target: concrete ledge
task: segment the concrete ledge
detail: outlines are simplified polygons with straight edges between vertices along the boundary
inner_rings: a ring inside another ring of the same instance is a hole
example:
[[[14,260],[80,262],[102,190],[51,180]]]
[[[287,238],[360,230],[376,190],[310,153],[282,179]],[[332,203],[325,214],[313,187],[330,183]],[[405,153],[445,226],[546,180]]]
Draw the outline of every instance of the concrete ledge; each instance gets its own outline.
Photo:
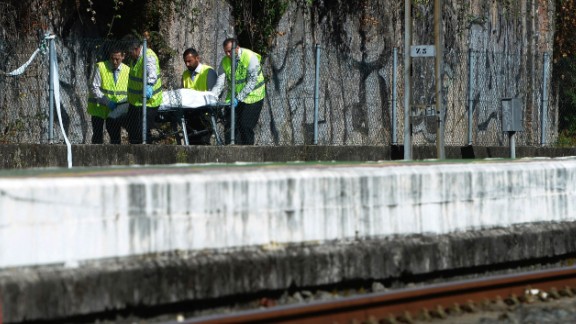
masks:
[[[247,162],[321,161],[370,161],[403,159],[403,146],[315,146],[311,145],[299,146],[188,146],[166,145],[72,145],[73,166],[144,165],[155,165],[181,163],[209,163],[218,162],[227,163],[240,161]],[[11,169],[53,167],[67,167],[66,145],[30,144],[2,144],[0,148],[0,169]],[[508,158],[510,155],[508,147],[470,147],[464,152],[460,146],[450,146],[445,149],[447,159],[470,158],[471,154],[475,159],[494,158]],[[531,157],[551,157],[576,156],[576,148],[516,147],[516,158]],[[436,159],[436,146],[414,146],[413,151],[413,160]]]
[[[391,150],[387,147],[364,146],[210,146],[143,145],[72,145],[73,166],[145,165],[155,165],[181,163],[201,163],[261,162],[310,161],[366,161],[389,160]],[[36,168],[41,167],[67,167],[66,146],[60,145],[9,144],[0,146],[0,169]]]
[[[186,251],[86,262],[72,269],[61,266],[7,269],[0,271],[0,284],[5,322],[33,320],[62,320],[68,317],[117,310],[137,306],[149,307],[251,293],[263,290],[285,290],[291,287],[309,287],[334,284],[357,280],[390,281],[412,276],[447,271],[463,271],[476,267],[489,266],[492,270],[505,269],[527,260],[542,262],[560,257],[573,258],[576,252],[576,222],[516,225],[507,228],[442,235],[421,235],[328,242],[324,244],[279,245],[223,250]]]
[[[140,168],[76,170],[39,176],[0,177],[0,247],[0,268],[82,262],[88,260],[184,250],[224,249],[271,244],[292,244],[386,236],[435,233],[444,234],[538,222],[576,220],[576,158],[567,159],[454,163],[373,163],[328,165],[294,164],[282,167],[270,166]]]

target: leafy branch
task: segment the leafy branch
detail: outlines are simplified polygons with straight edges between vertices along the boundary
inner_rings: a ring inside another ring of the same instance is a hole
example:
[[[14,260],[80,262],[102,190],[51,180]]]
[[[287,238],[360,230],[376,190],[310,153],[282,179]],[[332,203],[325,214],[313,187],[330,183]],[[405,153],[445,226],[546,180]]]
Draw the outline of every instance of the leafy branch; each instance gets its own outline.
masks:
[[[114,36],[112,30],[114,23],[117,19],[121,19],[121,15],[120,12],[125,3],[121,0],[112,0],[111,8],[112,10],[112,16],[110,22],[105,25],[109,28],[106,34],[106,37]],[[87,6],[86,11],[90,14],[90,19],[95,25],[97,22],[97,12],[94,8],[94,1],[90,0],[86,0],[87,2]],[[134,0],[128,0],[131,2]]]

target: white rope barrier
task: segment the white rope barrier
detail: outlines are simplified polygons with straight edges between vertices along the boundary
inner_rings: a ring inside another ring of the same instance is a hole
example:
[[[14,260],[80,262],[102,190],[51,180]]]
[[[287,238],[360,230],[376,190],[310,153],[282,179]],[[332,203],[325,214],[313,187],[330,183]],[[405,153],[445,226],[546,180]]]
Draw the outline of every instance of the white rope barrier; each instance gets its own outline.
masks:
[[[56,56],[55,50],[50,52],[50,71],[51,81],[54,87],[54,101],[56,105],[56,110],[58,118],[61,131],[66,144],[67,150],[67,158],[68,168],[72,168],[72,158],[71,145],[67,136],[64,128],[61,114],[60,97],[59,77],[58,68],[58,64]],[[44,37],[48,40],[53,41],[55,37],[54,35]],[[51,46],[51,50],[55,47]]]
[[[18,68],[10,72],[6,73],[4,72],[5,75],[10,76],[17,76],[22,74],[34,59],[39,52],[41,51],[39,47],[32,55],[29,59],[28,61]]]
[[[72,168],[72,158],[71,145],[65,131],[62,119],[60,103],[60,96],[59,77],[56,53],[51,52],[49,56],[50,66],[50,75],[51,79],[50,81],[54,87],[54,101],[56,105],[56,109],[61,131],[67,147],[67,158],[68,168]],[[39,53],[46,54],[46,42],[55,40],[55,35],[45,34],[44,38],[43,38],[39,47],[34,52],[28,60],[28,61],[18,68],[8,73],[2,72],[5,76],[17,76],[23,74],[27,68],[38,54]]]

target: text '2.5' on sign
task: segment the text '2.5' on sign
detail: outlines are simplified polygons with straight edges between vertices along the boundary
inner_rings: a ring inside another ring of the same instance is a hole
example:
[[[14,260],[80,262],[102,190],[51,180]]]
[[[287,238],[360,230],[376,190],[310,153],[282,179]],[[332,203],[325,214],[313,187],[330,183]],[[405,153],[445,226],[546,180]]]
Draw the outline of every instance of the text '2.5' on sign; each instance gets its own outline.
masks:
[[[435,56],[435,46],[433,45],[413,45],[415,46],[411,46],[411,57],[431,57]]]

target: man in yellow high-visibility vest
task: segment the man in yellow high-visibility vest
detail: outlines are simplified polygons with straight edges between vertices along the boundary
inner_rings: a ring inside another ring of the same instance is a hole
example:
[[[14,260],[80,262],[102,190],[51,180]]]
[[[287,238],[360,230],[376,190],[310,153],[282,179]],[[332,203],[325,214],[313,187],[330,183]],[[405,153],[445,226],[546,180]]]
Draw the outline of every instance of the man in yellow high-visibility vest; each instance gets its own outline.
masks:
[[[182,87],[199,91],[210,91],[216,83],[217,75],[213,67],[205,64],[201,64],[200,56],[197,50],[193,48],[187,48],[183,54],[183,59],[187,69],[182,73]]]
[[[210,91],[216,83],[217,75],[213,67],[209,65],[201,63],[201,59],[197,50],[193,48],[187,48],[183,54],[183,58],[186,68],[182,75],[182,87],[199,91]],[[186,121],[188,135],[190,144],[209,144],[211,132],[207,131],[211,128],[208,117],[204,111],[187,110],[184,114]]]
[[[150,129],[154,127],[154,123],[158,112],[158,108],[162,102],[162,84],[160,72],[160,62],[155,52],[149,48],[143,53],[142,41],[135,37],[128,37],[128,50],[133,62],[130,68],[130,72],[128,84],[128,101],[129,105],[126,125],[129,137],[130,144],[143,144],[142,123],[143,90],[145,89],[146,93],[146,109],[147,136],[146,143],[151,143]],[[144,69],[146,69],[146,80],[142,79]],[[146,55],[146,66],[143,65],[143,56]]]
[[[264,99],[266,94],[265,81],[262,71],[260,54],[254,52],[248,49],[240,47],[236,39],[232,38],[227,38],[223,43],[223,48],[225,55],[220,64],[218,71],[218,77],[217,82],[212,91],[218,98],[227,84],[231,84],[232,76],[232,51],[234,50],[236,59],[235,66],[235,92],[236,96],[235,101],[231,103],[235,108],[235,120],[236,126],[235,139],[236,144],[245,145],[253,145],[255,141],[255,137],[254,128],[256,127],[263,105]],[[226,141],[230,143],[230,135],[227,131]],[[229,93],[226,100],[230,100],[231,97]],[[232,44],[237,44],[234,49]]]
[[[129,67],[123,63],[124,58],[124,54],[119,48],[114,48],[110,50],[108,60],[96,63],[96,70],[93,78],[91,91],[88,100],[88,106],[87,111],[91,115],[92,131],[92,144],[103,144],[103,130],[105,125],[110,138],[110,144],[121,144],[121,117],[113,118],[109,116],[111,112],[115,110],[118,104],[126,103],[127,99],[127,87],[128,83]]]

